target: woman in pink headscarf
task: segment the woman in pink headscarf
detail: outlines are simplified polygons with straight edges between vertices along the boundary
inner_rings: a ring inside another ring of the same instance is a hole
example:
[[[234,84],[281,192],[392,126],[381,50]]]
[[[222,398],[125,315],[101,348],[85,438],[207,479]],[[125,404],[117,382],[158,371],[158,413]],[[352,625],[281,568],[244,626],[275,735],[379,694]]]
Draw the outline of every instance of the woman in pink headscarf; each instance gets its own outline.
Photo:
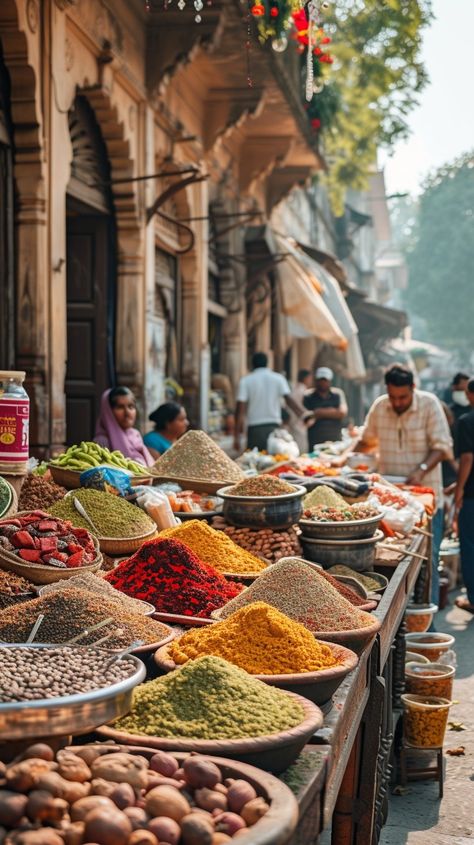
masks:
[[[153,465],[154,461],[144,443],[140,432],[134,427],[137,413],[135,398],[131,390],[125,387],[117,387],[102,393],[100,415],[97,422],[94,440],[100,445],[108,448],[112,451],[119,450],[127,457],[141,464],[148,466]]]

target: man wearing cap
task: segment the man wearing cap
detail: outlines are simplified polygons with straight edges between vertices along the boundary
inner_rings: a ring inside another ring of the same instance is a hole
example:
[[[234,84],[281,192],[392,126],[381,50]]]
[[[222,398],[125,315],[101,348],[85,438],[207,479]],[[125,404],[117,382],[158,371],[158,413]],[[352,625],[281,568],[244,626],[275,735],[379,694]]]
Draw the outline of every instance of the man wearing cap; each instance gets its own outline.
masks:
[[[312,450],[316,444],[328,441],[337,441],[341,439],[342,433],[342,422],[348,413],[347,402],[344,393],[341,389],[332,387],[333,371],[327,367],[318,367],[315,373],[315,388],[307,392],[303,401],[304,407],[314,413],[315,423],[309,427],[308,432],[309,449]]]

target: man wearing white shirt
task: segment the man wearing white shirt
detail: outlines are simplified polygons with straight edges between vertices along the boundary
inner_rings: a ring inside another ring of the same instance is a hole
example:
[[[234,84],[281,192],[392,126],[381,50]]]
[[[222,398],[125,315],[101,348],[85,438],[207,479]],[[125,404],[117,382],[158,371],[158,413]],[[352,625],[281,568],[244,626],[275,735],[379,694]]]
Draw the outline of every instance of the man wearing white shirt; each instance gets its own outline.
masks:
[[[252,372],[240,379],[237,395],[236,420],[234,442],[234,447],[239,453],[241,449],[241,436],[246,420],[247,424],[247,448],[258,448],[260,452],[266,450],[268,436],[282,424],[282,399],[298,418],[303,416],[304,412],[291,397],[290,387],[286,379],[281,375],[271,370],[268,366],[268,359],[265,353],[258,352],[253,355],[252,362]]]

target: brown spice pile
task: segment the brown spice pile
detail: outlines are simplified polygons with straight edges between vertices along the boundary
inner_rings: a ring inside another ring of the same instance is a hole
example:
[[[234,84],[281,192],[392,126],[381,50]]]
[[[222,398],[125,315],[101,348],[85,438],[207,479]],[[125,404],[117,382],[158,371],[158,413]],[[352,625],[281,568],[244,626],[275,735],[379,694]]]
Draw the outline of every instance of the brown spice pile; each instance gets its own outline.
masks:
[[[21,488],[19,499],[18,508],[20,511],[41,510],[46,510],[52,505],[63,498],[67,492],[66,489],[52,481],[48,481],[43,477],[33,475],[29,473],[26,477]]]
[[[227,524],[223,517],[215,517],[211,523],[214,528],[222,531],[239,546],[255,555],[273,563],[286,556],[300,556],[302,551],[298,535],[294,527],[284,530],[273,530],[269,528],[256,529],[237,527]]]
[[[35,593],[34,585],[26,579],[12,572],[8,572],[0,569],[0,609],[8,606],[20,600],[23,595],[26,598],[31,598]]]
[[[236,482],[244,478],[243,472],[205,432],[192,430],[183,435],[180,439],[157,460],[153,468],[153,473],[161,477],[195,479],[202,481],[222,482],[223,486],[227,483]]]
[[[285,495],[297,492],[295,486],[272,475],[260,475],[245,479],[232,487],[226,492],[230,495],[255,497],[258,496],[269,497]]]

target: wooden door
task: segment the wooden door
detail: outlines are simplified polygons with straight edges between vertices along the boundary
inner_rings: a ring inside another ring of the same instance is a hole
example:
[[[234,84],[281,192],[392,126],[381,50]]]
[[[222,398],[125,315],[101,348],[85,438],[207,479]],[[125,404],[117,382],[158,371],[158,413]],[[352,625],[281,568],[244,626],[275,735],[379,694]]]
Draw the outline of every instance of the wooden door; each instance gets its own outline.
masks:
[[[14,201],[13,178],[13,156],[11,140],[11,120],[9,106],[9,78],[3,63],[0,47],[0,369],[14,369],[15,361],[15,302],[14,279]]]
[[[92,438],[99,409],[101,393],[109,386],[112,375],[110,364],[110,349],[113,342],[111,327],[113,315],[112,299],[108,294],[110,272],[109,229],[109,220],[107,216],[81,214],[67,218],[67,361],[66,384],[66,420],[68,445]]]

